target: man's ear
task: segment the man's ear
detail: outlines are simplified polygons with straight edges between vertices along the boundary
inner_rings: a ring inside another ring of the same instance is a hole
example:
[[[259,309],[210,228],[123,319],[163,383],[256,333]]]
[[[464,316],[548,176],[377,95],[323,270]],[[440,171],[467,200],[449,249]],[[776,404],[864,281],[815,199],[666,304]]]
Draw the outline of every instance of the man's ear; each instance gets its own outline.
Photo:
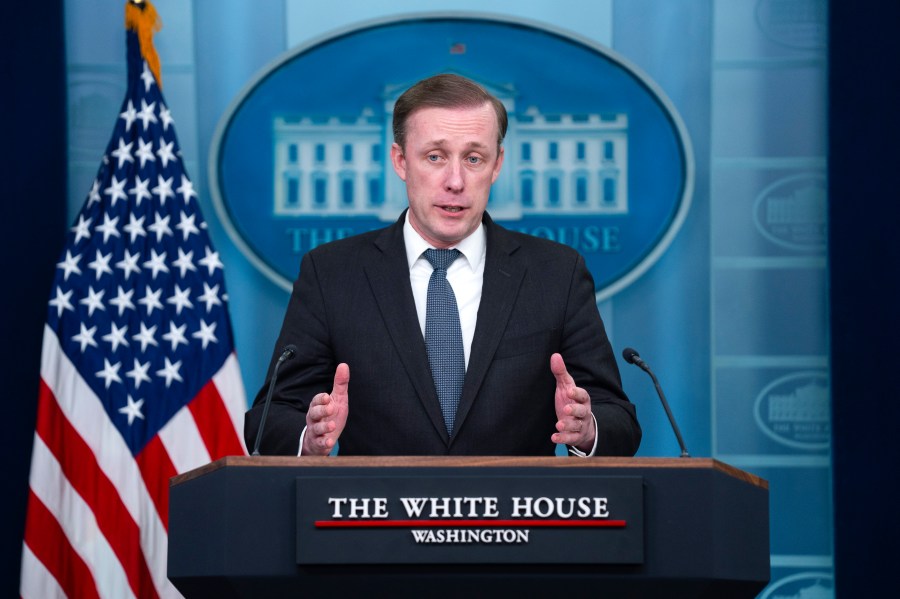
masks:
[[[393,143],[391,147],[390,157],[393,168],[402,181],[406,181],[406,162],[405,155],[399,144]]]
[[[505,154],[504,147],[500,146],[497,160],[493,171],[491,183],[493,184],[499,176],[501,169],[502,164],[504,160]]]

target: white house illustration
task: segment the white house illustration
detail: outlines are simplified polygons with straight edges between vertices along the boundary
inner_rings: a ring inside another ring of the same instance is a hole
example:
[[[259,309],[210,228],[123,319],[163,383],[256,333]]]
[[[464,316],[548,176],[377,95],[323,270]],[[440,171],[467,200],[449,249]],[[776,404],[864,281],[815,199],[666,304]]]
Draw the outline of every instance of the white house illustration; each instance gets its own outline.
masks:
[[[517,113],[515,102],[516,92],[512,86],[481,84],[503,102],[509,114],[509,125],[505,142],[505,162],[500,176],[494,186],[488,208],[494,219],[515,220],[529,215],[628,214],[628,119],[625,113],[543,114],[536,106]],[[407,204],[405,185],[392,171],[389,156],[392,140],[391,124],[395,100],[409,85],[389,85],[384,88],[381,115],[369,107],[352,116],[276,116],[273,121],[274,157],[274,214],[280,216],[366,216],[392,222]]]
[[[769,398],[769,421],[774,422],[815,422],[828,423],[830,419],[830,394],[827,386],[811,383],[797,388],[793,392],[785,394],[772,394]]]

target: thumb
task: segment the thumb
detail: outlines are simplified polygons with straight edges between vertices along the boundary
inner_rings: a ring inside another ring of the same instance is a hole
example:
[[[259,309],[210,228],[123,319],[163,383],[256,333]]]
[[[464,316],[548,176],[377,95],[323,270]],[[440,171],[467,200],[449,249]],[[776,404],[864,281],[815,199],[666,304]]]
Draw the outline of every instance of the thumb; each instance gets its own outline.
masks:
[[[334,382],[332,392],[332,396],[347,398],[350,375],[349,366],[345,363],[341,363],[337,367],[334,378]]]
[[[566,384],[574,383],[574,381],[568,372],[564,361],[562,357],[559,353],[554,353],[551,357],[550,363],[551,371],[555,377],[557,384],[568,385]]]

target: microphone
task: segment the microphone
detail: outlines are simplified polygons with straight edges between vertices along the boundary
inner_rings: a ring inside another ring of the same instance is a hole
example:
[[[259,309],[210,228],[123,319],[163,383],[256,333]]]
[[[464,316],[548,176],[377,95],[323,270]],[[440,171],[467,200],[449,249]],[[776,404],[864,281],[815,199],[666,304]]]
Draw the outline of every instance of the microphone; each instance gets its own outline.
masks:
[[[646,363],[640,357],[637,351],[629,347],[623,350],[622,355],[626,362],[637,366],[649,374],[655,386],[658,395],[662,403],[678,442],[681,452],[681,457],[690,457],[683,440],[679,429],[658,381],[657,378]]]
[[[269,408],[272,398],[274,388],[277,378],[278,370],[282,363],[291,358],[296,354],[297,350],[296,346],[292,344],[288,344],[284,348],[274,367],[272,376],[265,400],[264,406],[256,439],[254,445],[252,456],[260,456],[259,449]]]

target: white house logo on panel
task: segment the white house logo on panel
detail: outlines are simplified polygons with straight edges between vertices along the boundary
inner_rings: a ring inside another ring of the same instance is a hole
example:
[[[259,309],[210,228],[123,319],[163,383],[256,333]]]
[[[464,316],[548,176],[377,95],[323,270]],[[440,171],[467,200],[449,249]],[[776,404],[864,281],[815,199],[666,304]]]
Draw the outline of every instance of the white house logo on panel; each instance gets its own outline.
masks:
[[[815,372],[800,372],[778,378],[765,387],[757,396],[754,406],[754,416],[758,426],[768,436],[783,445],[799,449],[822,450],[829,448],[831,431],[829,378],[826,374]]]
[[[754,203],[754,222],[759,232],[773,244],[790,249],[823,251],[827,242],[827,194],[825,176],[818,174],[801,174],[782,178],[769,185],[759,194]]]
[[[835,595],[834,580],[830,574],[814,572],[797,573],[772,582],[759,597],[763,599],[834,599]]]
[[[622,289],[650,267],[667,248],[687,214],[693,187],[693,160],[690,143],[678,113],[652,81],[608,48],[531,23],[473,16],[440,14],[380,21],[341,31],[286,54],[261,73],[235,101],[222,120],[213,141],[210,178],[214,203],[230,235],[255,265],[288,290],[303,253],[323,243],[381,227],[396,220],[407,205],[405,186],[389,165],[394,101],[414,82],[437,73],[454,71],[479,83],[503,102],[509,114],[503,169],[492,190],[487,209],[494,220],[511,229],[559,241],[580,250],[594,276],[599,300]]]

